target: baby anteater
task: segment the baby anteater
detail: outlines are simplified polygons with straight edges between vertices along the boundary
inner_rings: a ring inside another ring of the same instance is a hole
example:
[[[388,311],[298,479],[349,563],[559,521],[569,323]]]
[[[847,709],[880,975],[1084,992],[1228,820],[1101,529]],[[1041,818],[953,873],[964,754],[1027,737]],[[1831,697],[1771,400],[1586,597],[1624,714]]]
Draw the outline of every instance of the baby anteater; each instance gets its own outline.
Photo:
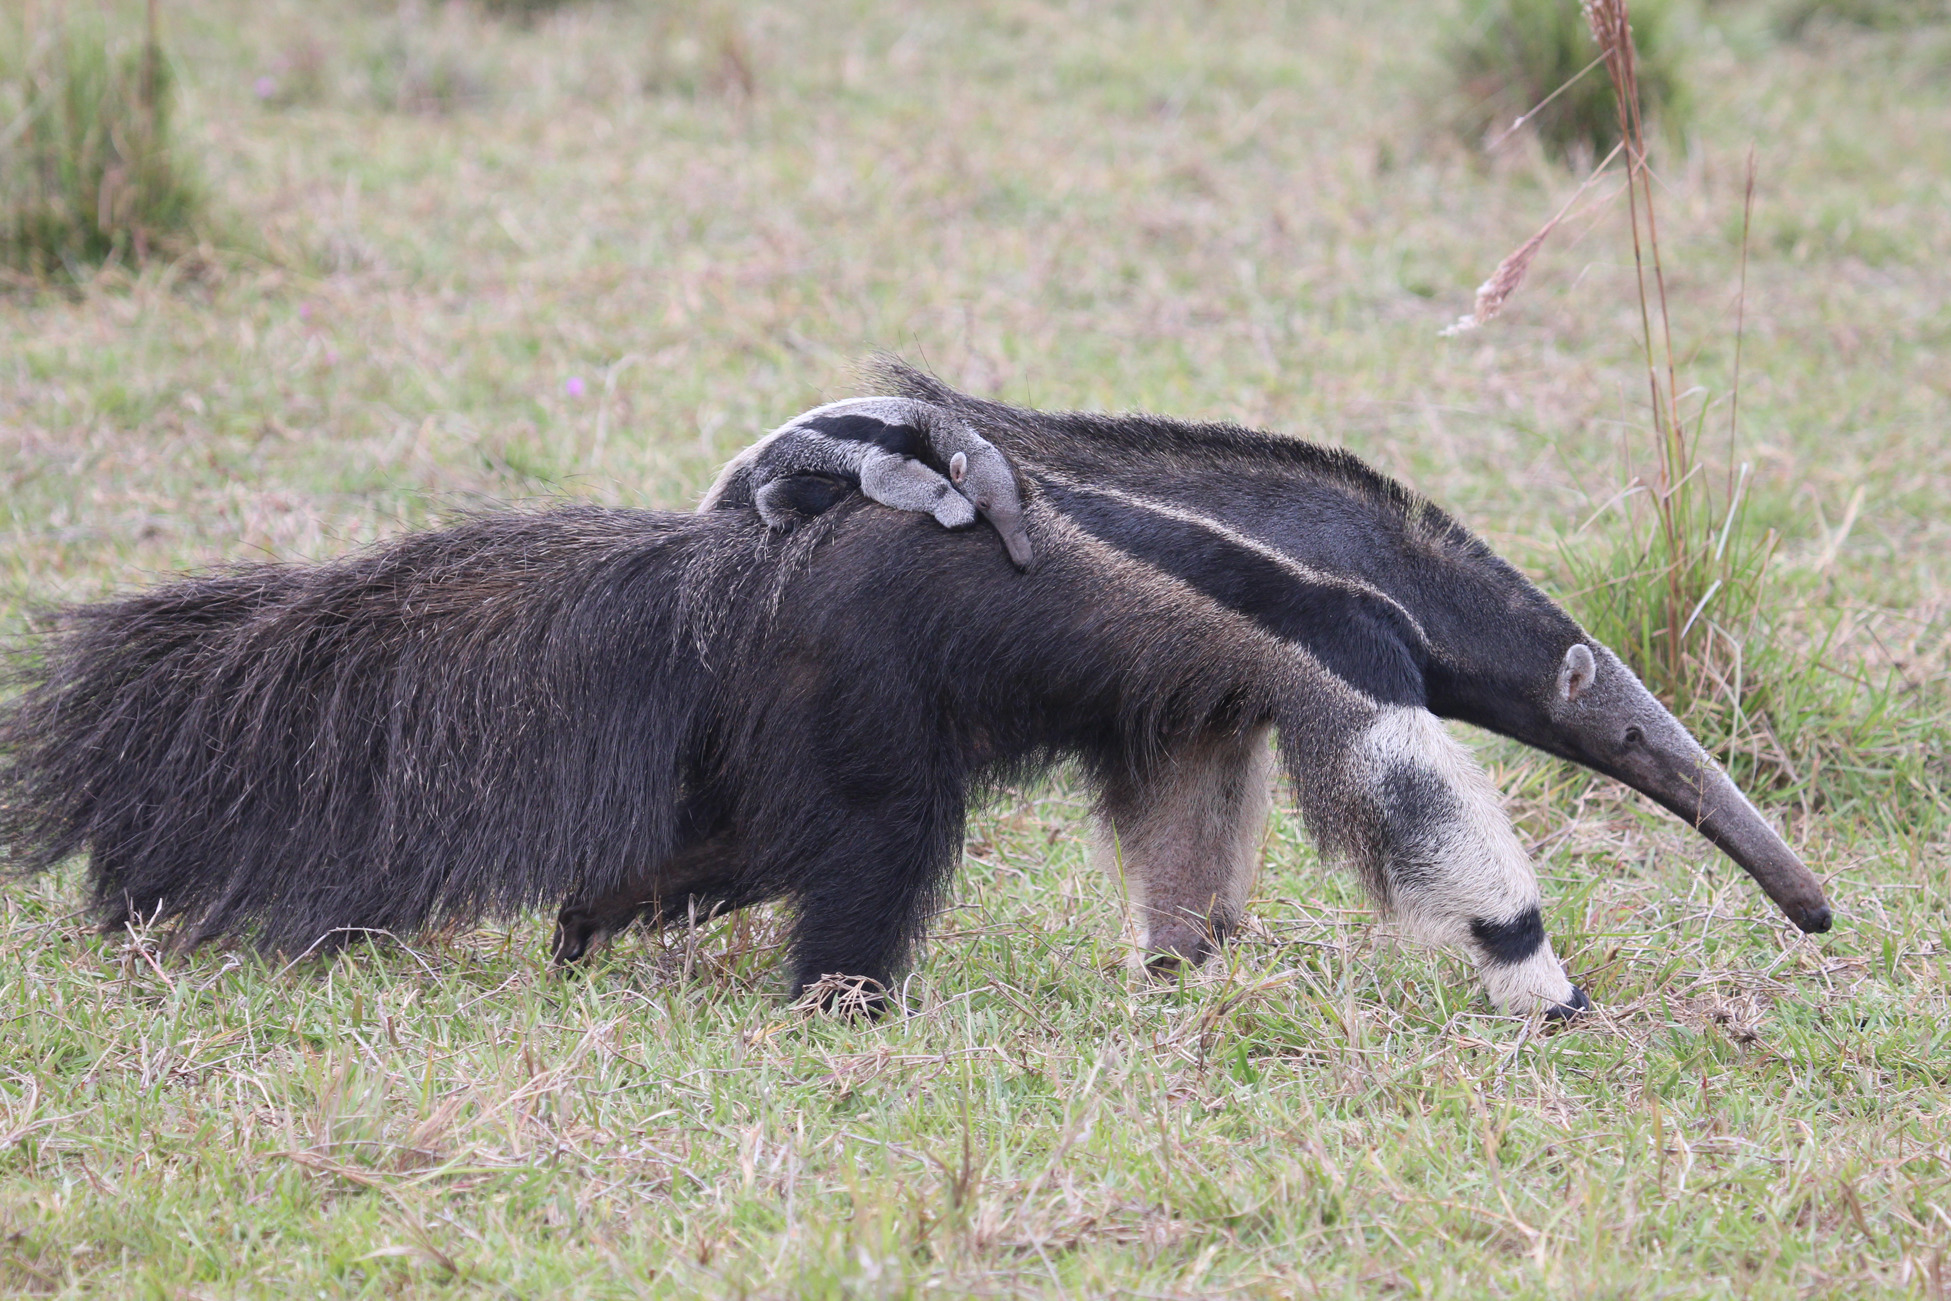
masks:
[[[966,423],[940,406],[900,397],[869,397],[833,402],[799,415],[739,454],[720,471],[698,510],[752,505],[773,530],[789,529],[800,516],[817,515],[856,489],[874,501],[902,510],[930,514],[948,529],[971,526],[979,513],[998,531],[1015,566],[1028,571],[1034,555],[1025,524],[1021,488],[1011,462]]]

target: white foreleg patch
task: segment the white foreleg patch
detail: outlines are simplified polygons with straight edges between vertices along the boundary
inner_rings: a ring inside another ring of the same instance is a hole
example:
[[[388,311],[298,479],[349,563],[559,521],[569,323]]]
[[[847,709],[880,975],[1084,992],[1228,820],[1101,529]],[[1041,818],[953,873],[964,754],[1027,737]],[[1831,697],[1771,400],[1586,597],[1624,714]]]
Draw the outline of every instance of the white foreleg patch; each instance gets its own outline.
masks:
[[[1473,955],[1491,999],[1502,1009],[1523,1012],[1568,1004],[1576,997],[1543,931],[1537,878],[1486,773],[1428,710],[1386,707],[1362,739],[1358,763],[1373,806],[1378,863],[1372,866],[1391,906],[1413,935],[1431,944],[1463,947]]]

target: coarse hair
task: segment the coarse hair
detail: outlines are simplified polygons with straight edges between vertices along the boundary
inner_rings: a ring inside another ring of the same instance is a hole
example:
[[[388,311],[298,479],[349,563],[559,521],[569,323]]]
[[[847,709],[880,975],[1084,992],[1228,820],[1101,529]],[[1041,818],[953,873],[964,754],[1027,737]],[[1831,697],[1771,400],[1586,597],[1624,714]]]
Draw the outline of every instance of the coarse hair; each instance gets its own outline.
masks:
[[[175,921],[184,943],[244,934],[271,948],[297,951],[369,930],[395,933],[583,899],[658,894],[661,869],[702,843],[737,844],[701,881],[672,881],[666,893],[725,907],[786,895],[799,910],[801,983],[835,971],[886,980],[903,960],[956,856],[971,791],[1074,755],[1099,774],[1142,768],[1177,735],[1264,726],[1304,657],[1190,590],[1149,573],[1046,514],[1039,534],[1055,542],[1051,566],[1029,583],[987,542],[856,501],[781,540],[747,511],[690,515],[575,507],[483,514],[320,564],[261,564],[225,569],[64,612],[21,665],[22,691],[0,711],[0,842],[26,871],[84,853],[100,922]],[[1314,693],[1352,694],[1316,673]]]

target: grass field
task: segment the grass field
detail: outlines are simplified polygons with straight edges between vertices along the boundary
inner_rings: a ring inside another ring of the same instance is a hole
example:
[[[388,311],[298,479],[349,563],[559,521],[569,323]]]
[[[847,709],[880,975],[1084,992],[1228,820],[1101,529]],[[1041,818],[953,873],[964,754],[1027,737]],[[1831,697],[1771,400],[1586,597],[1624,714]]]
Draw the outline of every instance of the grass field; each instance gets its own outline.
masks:
[[[1831,888],[1838,930],[1799,938],[1734,867],[1651,806],[1535,754],[1483,743],[1548,883],[1548,927],[1600,1011],[1567,1031],[1489,1014],[1462,963],[1401,944],[1278,818],[1248,933],[1210,968],[1173,985],[1129,973],[1118,888],[1085,869],[1083,799],[1063,783],[1011,794],[975,817],[957,890],[904,992],[913,1014],[869,1026],[803,1016],[781,997],[772,913],[621,941],[578,976],[551,973],[541,920],[292,963],[224,949],[168,957],[162,935],[96,936],[78,911],[79,871],[5,884],[0,959],[0,1291],[115,1296],[395,1295],[1704,1296],[1946,1295],[1951,1270],[1951,1004],[1943,741],[1951,642],[1951,26],[1884,31],[1814,24],[1786,42],[1762,5],[1725,2],[1687,16],[1693,126],[1658,162],[1675,329],[1724,432],[1748,149],[1757,157],[1738,457],[1755,465],[1755,522],[1783,532],[1772,636],[1827,644],[1824,672],[1879,683],[1890,729],[1925,738],[1909,778],[1855,772],[1870,798],[1830,799],[1818,774],[1769,809]],[[1006,400],[1239,420],[1350,447],[1434,495],[1562,595],[1564,551],[1604,544],[1607,522],[1580,529],[1642,464],[1647,442],[1630,245],[1616,207],[1570,221],[1504,316],[1477,334],[1439,338],[1489,270],[1578,184],[1521,139],[1489,158],[1447,132],[1434,7],[1420,4],[587,4],[525,28],[468,10],[212,0],[161,7],[184,95],[178,120],[213,212],[201,253],[0,295],[0,632],[29,629],[38,609],[224,559],[324,556],[468,505],[551,496],[683,507],[730,452],[789,413],[852,392],[852,362],[886,348]]]

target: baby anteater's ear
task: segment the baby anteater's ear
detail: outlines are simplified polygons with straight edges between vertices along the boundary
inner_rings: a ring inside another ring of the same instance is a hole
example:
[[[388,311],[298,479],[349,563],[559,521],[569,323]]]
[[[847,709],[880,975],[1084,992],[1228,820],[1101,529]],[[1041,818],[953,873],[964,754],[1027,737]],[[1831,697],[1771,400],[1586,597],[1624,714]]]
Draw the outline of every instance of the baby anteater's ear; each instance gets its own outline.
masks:
[[[958,484],[962,483],[966,477],[968,468],[968,458],[966,454],[958,451],[949,460],[949,477],[952,482]]]

